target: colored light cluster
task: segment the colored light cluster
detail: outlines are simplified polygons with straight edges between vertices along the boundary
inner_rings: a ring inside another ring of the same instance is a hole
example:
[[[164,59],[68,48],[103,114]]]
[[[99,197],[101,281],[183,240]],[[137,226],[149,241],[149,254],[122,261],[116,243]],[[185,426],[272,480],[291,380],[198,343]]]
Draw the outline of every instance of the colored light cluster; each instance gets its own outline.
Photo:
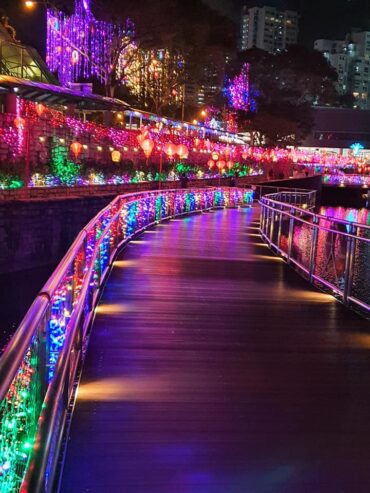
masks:
[[[240,74],[229,80],[225,90],[227,98],[228,98],[229,106],[235,110],[250,112],[249,111],[255,112],[257,108],[256,98],[258,94],[253,88],[250,83],[249,71],[251,66],[247,63],[243,65],[243,66]]]
[[[47,51],[46,60],[51,71],[56,71],[60,82],[64,85],[69,85],[80,78],[87,79],[95,75],[103,83],[107,83],[107,78],[110,73],[115,46],[124,43],[125,48],[119,55],[120,60],[117,66],[118,72],[125,68],[125,59],[135,50],[134,37],[134,28],[132,23],[127,21],[125,26],[116,25],[108,22],[97,20],[91,12],[90,0],[75,0],[75,11],[70,17],[52,8],[47,9]],[[119,78],[121,73],[116,74]]]
[[[86,233],[86,237],[66,267],[62,263],[59,269],[65,269],[58,286],[50,297],[50,308],[46,322],[46,349],[44,344],[43,317],[37,327],[31,345],[11,385],[5,398],[0,404],[0,493],[11,493],[19,491],[29,460],[35,439],[37,425],[47,385],[53,379],[57,362],[65,341],[68,330],[72,330],[70,322],[78,304],[83,304],[84,321],[94,308],[94,302],[113,253],[122,241],[131,239],[136,232],[149,225],[170,217],[219,206],[231,206],[250,205],[253,199],[253,192],[236,188],[222,189],[210,189],[204,189],[138,193],[134,195],[118,197],[97,218]],[[87,283],[88,287],[86,297],[82,299],[82,288]]]
[[[25,469],[33,446],[38,418],[41,411],[42,399],[41,385],[42,378],[39,372],[39,356],[41,344],[35,337],[15,377],[4,400],[0,404],[0,492],[5,493],[11,493],[19,491]]]
[[[337,186],[355,186],[364,187],[370,188],[370,175],[349,175],[342,173],[338,174],[325,174],[323,177],[323,182],[328,185]]]

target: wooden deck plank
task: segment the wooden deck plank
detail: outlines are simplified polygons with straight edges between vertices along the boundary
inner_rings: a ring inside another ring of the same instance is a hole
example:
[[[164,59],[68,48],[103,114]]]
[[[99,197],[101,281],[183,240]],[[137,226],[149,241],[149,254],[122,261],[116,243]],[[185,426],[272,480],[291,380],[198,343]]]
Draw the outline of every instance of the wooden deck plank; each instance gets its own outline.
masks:
[[[99,306],[74,413],[61,493],[106,492],[147,493],[235,493],[370,492],[369,462],[370,458],[370,337],[368,323],[326,295],[317,292],[281,261],[275,258],[256,235],[258,210],[218,211],[160,225],[132,243],[116,262]]]

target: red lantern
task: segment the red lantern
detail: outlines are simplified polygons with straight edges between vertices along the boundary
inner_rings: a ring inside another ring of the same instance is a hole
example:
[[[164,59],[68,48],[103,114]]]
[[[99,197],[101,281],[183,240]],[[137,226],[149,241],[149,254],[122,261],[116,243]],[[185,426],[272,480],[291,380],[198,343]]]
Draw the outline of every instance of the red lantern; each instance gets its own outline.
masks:
[[[16,117],[14,120],[14,125],[19,129],[25,126],[25,119],[21,117]]]
[[[245,161],[248,157],[248,154],[245,152],[242,153],[242,157]]]
[[[146,157],[149,158],[153,150],[154,146],[154,142],[150,139],[146,139],[142,141],[140,145],[143,150]]]
[[[197,148],[200,143],[200,139],[199,138],[195,138],[194,141],[195,148],[196,146]]]
[[[189,151],[186,145],[182,144],[181,144],[177,146],[177,154],[179,155],[180,159],[187,159],[189,155]]]
[[[208,164],[209,169],[212,169],[213,168],[215,164],[213,160],[212,159],[208,161],[207,166]]]
[[[36,106],[36,111],[39,117],[41,117],[45,110],[45,106],[43,104],[39,103],[37,103]]]
[[[76,159],[78,158],[79,154],[80,154],[82,149],[82,145],[80,142],[76,141],[70,145],[70,148],[74,155]]]
[[[232,161],[228,161],[227,164],[228,169],[231,170],[233,167],[234,163]]]
[[[163,148],[164,151],[167,156],[171,158],[177,153],[177,146],[170,142],[166,144],[165,144]]]
[[[217,165],[219,169],[220,170],[224,168],[226,164],[225,161],[221,160],[222,161],[219,161]]]

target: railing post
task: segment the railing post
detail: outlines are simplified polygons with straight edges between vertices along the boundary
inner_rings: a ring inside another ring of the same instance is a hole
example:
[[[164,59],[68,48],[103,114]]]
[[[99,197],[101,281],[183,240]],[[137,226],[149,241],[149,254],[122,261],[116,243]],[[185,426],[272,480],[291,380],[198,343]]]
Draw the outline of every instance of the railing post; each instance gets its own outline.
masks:
[[[282,224],[283,210],[281,206],[280,210],[279,221],[279,226],[277,238],[277,245],[276,245],[279,251],[280,251],[281,234]]]
[[[316,252],[318,235],[319,228],[318,225],[317,218],[316,215],[313,219],[313,232],[311,244],[310,254],[309,275],[309,281],[312,282],[314,273],[315,265]]]
[[[343,302],[348,305],[348,299],[351,293],[352,282],[353,276],[353,268],[355,249],[355,239],[351,236],[347,238],[346,252],[345,265],[345,279],[343,293]],[[351,235],[357,236],[357,228],[351,225],[350,232]]]
[[[289,227],[288,247],[288,259],[287,257],[288,263],[290,263],[290,261],[292,250],[293,241],[294,223],[294,217],[293,217],[290,218]],[[295,212],[295,208],[291,208],[290,213],[294,216]]]

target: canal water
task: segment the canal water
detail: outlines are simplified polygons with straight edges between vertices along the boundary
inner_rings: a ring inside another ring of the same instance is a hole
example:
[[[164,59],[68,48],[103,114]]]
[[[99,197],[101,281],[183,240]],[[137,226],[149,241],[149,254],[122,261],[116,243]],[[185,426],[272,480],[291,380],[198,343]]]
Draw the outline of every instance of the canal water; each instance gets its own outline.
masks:
[[[21,271],[10,274],[0,275],[0,290],[1,294],[0,313],[0,352],[16,329],[36,296],[52,273],[56,266],[53,264],[39,268]],[[320,208],[319,212],[321,214],[363,224],[370,225],[370,210],[364,209],[353,209],[341,207],[332,207],[326,206]]]

